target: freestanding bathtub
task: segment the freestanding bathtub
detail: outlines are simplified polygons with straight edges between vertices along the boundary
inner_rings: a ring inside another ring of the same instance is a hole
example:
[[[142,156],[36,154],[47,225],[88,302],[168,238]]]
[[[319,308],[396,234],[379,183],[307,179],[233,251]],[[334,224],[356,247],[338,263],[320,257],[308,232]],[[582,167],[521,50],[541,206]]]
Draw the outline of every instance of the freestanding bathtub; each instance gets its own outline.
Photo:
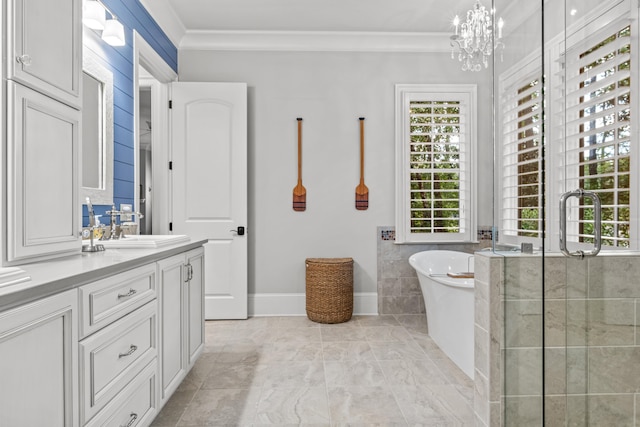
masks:
[[[409,263],[417,272],[425,303],[429,335],[445,354],[467,375],[472,379],[474,378],[474,278],[451,278],[448,274],[473,272],[473,255],[461,252],[441,250],[434,250],[416,253],[409,258]]]

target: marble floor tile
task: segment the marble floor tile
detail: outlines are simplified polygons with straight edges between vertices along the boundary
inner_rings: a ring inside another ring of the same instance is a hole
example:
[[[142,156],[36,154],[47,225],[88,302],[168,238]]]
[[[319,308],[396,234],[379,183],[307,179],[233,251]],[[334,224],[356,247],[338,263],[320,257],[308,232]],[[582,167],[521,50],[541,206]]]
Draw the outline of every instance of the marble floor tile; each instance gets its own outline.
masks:
[[[216,363],[212,368],[208,375],[205,379],[201,387],[203,389],[224,389],[243,388],[262,387],[266,379],[267,375],[266,370],[263,365],[250,364]]]
[[[242,364],[251,363],[257,363],[260,361],[261,351],[261,346],[253,343],[243,343],[234,343],[226,345],[218,352],[216,361],[219,363],[238,363]]]
[[[382,370],[377,361],[373,360],[359,360],[357,361],[350,361],[344,362],[340,361],[334,362],[325,362],[325,374],[327,384],[339,386],[375,386],[384,385],[386,381]]]
[[[322,344],[324,361],[344,361],[367,360],[371,360],[375,359],[373,352],[368,342],[364,341],[348,341],[346,342],[323,342]]]
[[[406,328],[409,333],[427,334],[428,330],[427,317],[423,314],[416,314],[412,315],[395,315],[399,323]]]
[[[301,328],[305,327],[316,328],[320,328],[320,323],[315,322],[311,320],[305,316],[285,316],[281,317],[276,317],[276,328]]]
[[[407,422],[411,425],[417,423],[426,425],[467,426],[473,425],[474,416],[472,408],[464,397],[458,391],[454,385],[435,385],[431,386],[417,385],[416,386],[392,387],[394,394]]]
[[[356,321],[359,326],[366,327],[389,326],[400,326],[400,324],[396,317],[392,315],[377,315],[365,316],[354,316],[354,320]]]
[[[182,391],[178,390],[173,395],[153,421],[152,426],[157,427],[172,427],[176,426],[181,417],[196,393],[195,390]]]
[[[321,335],[320,328],[300,327],[287,327],[285,328],[277,328],[277,337],[274,337],[274,341],[279,342],[286,341],[284,342],[289,342],[293,341],[298,342],[321,342]]]
[[[330,418],[328,400],[325,387],[316,387],[312,388],[276,388],[263,390],[257,410],[256,423],[263,425],[276,425],[280,426],[288,424],[300,425],[301,424],[319,424],[330,425]]]
[[[264,344],[261,348],[259,361],[266,364],[291,361],[323,361],[323,347],[321,342],[305,342],[295,341],[291,342],[285,341],[276,341],[276,342]]]
[[[277,363],[265,365],[259,365],[259,368],[264,369],[265,380],[262,387],[283,388],[325,386],[325,380],[323,363],[319,361],[312,362],[297,362]]]
[[[352,326],[348,326],[332,328],[322,327],[321,330],[322,342],[346,341],[366,341],[366,337],[365,330],[358,326],[354,325]]]
[[[445,377],[437,366],[433,361],[421,359],[419,360],[401,360],[381,361],[379,362],[388,383],[392,385],[405,385],[409,386],[426,385],[442,385],[450,383],[447,377]]]
[[[177,426],[209,426],[230,424],[235,425],[250,425],[255,421],[261,390],[257,389],[235,389],[201,390],[197,392],[184,412]]]
[[[359,423],[371,425],[379,425],[402,424],[406,422],[390,388],[383,386],[373,387],[346,386],[342,387],[328,387],[329,404],[332,424],[337,425],[355,425]]]
[[[473,383],[444,355],[427,334],[423,316],[355,316],[348,322],[332,325],[313,322],[304,317],[272,317],[233,321],[207,321],[205,350],[178,389],[153,421],[154,427],[203,426],[305,426],[310,427],[369,426],[473,426],[473,418],[469,415],[472,407]]]
[[[400,326],[379,326],[377,327],[363,327],[367,341],[372,342],[394,342],[403,341],[401,342],[409,341],[413,339],[404,327]]]
[[[419,359],[427,359],[426,355],[419,345],[412,341],[406,341],[402,342],[371,342],[369,343],[377,360],[381,361],[386,360],[396,360]]]

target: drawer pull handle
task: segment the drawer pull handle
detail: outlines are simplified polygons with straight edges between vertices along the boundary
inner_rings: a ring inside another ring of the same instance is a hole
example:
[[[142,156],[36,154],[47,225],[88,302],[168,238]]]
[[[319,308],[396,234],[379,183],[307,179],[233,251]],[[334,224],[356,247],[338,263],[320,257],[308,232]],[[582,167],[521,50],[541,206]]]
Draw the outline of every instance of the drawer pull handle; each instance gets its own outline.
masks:
[[[125,294],[119,294],[117,295],[118,299],[128,298],[128,297],[132,296],[137,293],[137,290],[130,288],[130,290]]]
[[[131,344],[130,349],[127,353],[121,353],[119,354],[119,358],[126,357],[131,355],[137,350],[137,346]]]
[[[30,66],[31,64],[32,59],[31,59],[30,55],[26,54],[22,54],[24,55],[17,56],[16,59],[17,62],[25,66]]]
[[[135,413],[131,413],[130,415],[130,419],[128,423],[124,425],[121,425],[121,427],[130,427],[134,424],[137,419],[138,415]]]

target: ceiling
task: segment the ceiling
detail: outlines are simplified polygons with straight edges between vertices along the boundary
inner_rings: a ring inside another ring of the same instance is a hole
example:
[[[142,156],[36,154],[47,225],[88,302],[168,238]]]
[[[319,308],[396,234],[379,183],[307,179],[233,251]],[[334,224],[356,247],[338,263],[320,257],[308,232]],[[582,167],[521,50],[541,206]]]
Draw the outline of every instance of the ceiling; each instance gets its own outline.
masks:
[[[477,0],[140,0],[176,46],[182,49],[263,50],[327,50],[418,51],[447,52],[450,48],[449,37],[453,30],[452,19],[458,14],[462,19]],[[539,13],[541,4],[556,0],[479,0],[487,7],[497,3],[499,14],[506,22],[505,33],[515,30],[529,17]],[[555,3],[556,7],[563,5],[568,11],[575,6],[585,12],[611,0],[565,0],[561,3]]]
[[[447,32],[452,29],[451,22],[456,13],[462,15],[465,11],[473,6],[474,0],[235,0],[167,0],[171,7],[184,26],[188,30],[241,31],[331,31],[386,32]]]
[[[298,49],[315,50],[422,50],[426,44],[432,43],[436,50],[449,50],[449,36],[453,30],[452,21],[455,15],[465,15],[467,10],[473,7],[475,0],[139,0],[160,25],[175,45],[182,49],[277,49],[294,50]],[[491,0],[482,0],[489,7]]]

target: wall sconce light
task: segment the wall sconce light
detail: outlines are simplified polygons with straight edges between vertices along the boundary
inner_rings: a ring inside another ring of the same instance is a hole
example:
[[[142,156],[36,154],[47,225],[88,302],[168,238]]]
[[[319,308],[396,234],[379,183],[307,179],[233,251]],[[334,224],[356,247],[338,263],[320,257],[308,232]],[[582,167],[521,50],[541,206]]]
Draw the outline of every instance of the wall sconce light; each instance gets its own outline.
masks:
[[[105,23],[105,10],[103,6],[97,1],[93,0],[88,0],[84,2],[83,11],[83,24],[91,29],[100,31],[104,29]]]
[[[124,46],[125,42],[124,27],[119,21],[114,18],[106,21],[104,29],[102,33],[102,39],[107,43],[112,46]]]
[[[83,8],[83,24],[89,28],[98,31],[102,31],[101,39],[112,46],[124,46],[126,43],[123,24],[118,21],[116,16],[99,0],[85,0]],[[111,15],[111,19],[106,20],[105,11]]]

